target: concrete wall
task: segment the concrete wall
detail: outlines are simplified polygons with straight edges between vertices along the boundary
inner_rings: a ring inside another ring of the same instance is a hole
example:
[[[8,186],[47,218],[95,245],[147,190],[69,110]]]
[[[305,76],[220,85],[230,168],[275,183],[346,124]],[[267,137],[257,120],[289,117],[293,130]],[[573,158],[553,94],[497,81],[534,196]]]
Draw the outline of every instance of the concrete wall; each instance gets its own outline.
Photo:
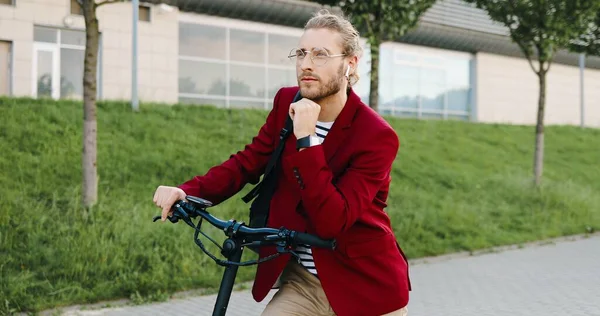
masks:
[[[141,101],[152,101],[173,103],[177,101],[178,47],[178,11],[159,13],[158,9],[152,8],[150,22],[140,21],[138,25],[138,69],[139,97]],[[110,99],[130,99],[131,93],[132,11],[131,3],[118,3],[100,7],[98,14],[103,40],[103,97]]]
[[[52,14],[59,14],[63,13],[62,8],[40,3],[36,6],[33,2],[20,1],[16,6],[0,5],[0,39],[12,42],[13,57],[12,58],[12,95],[25,96],[31,95],[32,77],[33,29],[32,19],[46,20],[41,16],[40,12],[52,12]]]
[[[12,6],[0,5],[0,40],[12,41],[13,45],[12,94],[18,96],[32,96],[33,36],[34,25],[81,30],[85,30],[85,24],[82,16],[70,15],[70,0],[16,0],[16,4]],[[139,35],[138,49],[139,53],[138,66],[139,98],[144,101],[177,102],[178,11],[161,12],[154,7],[151,10],[151,22],[140,21],[138,25]],[[98,9],[98,18],[103,41],[102,53],[102,97],[106,99],[128,99],[131,95],[131,68],[132,8],[130,3],[117,3],[103,6]],[[69,15],[73,20],[71,27],[66,27],[63,21]]]
[[[530,125],[536,123],[539,87],[538,78],[525,59],[482,53],[477,53],[477,114],[479,122],[493,122]],[[579,125],[581,113],[580,108],[580,81],[579,68],[560,64],[553,64],[547,76],[547,87],[545,123],[549,125],[560,124]],[[585,74],[585,81],[586,125],[600,127],[600,70],[586,69]]]

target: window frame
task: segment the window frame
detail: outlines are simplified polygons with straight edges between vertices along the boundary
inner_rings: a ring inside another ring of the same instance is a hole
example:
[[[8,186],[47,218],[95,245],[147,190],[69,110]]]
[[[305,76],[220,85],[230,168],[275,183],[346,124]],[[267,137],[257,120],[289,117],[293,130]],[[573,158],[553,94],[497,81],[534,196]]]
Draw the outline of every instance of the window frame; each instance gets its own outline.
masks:
[[[56,75],[59,79],[57,89],[53,84],[53,89],[52,93],[56,95],[56,98],[53,94],[53,99],[61,99],[60,92],[60,80],[61,72],[60,68],[61,56],[61,48],[78,50],[83,52],[85,57],[85,45],[63,44],[62,41],[62,31],[76,31],[85,33],[85,29],[61,28],[48,25],[35,24],[33,28],[34,33],[36,28],[44,28],[51,29],[56,31],[56,41],[52,43],[48,42],[36,41],[34,36],[32,50],[33,54],[32,59],[32,68],[31,72],[32,76],[32,88],[31,93],[32,97],[37,97],[37,50],[41,49],[50,51],[51,49],[55,50],[54,52],[56,60],[53,65],[53,77],[56,70]],[[102,33],[99,34],[97,70],[96,83],[97,92],[96,95],[97,100],[102,99],[102,54],[103,40]],[[83,89],[82,91],[82,100],[83,98]],[[55,87],[58,91],[54,91]]]
[[[16,0],[8,0],[11,2],[9,3],[1,3],[0,1],[0,5],[14,7],[16,7]]]
[[[475,96],[476,71],[473,70],[476,56],[470,53],[428,47],[424,47],[394,42],[383,42],[379,51],[390,50],[392,55],[391,62],[395,65],[416,67],[420,69],[433,69],[443,71],[446,77],[444,81],[445,91],[443,95],[444,99],[443,109],[427,109],[423,108],[423,98],[420,94],[417,103],[417,108],[409,108],[396,106],[393,104],[386,106],[381,105],[377,108],[382,112],[391,112],[391,116],[396,116],[396,112],[401,113],[409,113],[414,114],[418,118],[427,118],[428,116],[441,115],[443,119],[447,119],[451,117],[463,117],[470,120],[474,120],[474,115],[476,104]],[[446,66],[428,62],[428,58],[435,58],[443,60],[454,60],[461,59],[465,61],[469,64],[468,75],[469,75],[468,96],[469,100],[466,110],[449,110],[449,96],[447,88],[449,81],[447,76],[448,72]],[[406,55],[415,57],[416,61],[411,61],[399,59],[397,55]],[[419,81],[418,86],[422,87],[422,83],[418,77]],[[381,69],[387,65],[380,65]],[[391,86],[395,85],[392,81]]]
[[[181,12],[178,24],[184,23],[193,24],[201,26],[219,27],[225,29],[225,59],[219,59],[178,54],[178,61],[183,60],[204,62],[225,64],[226,72],[225,78],[226,86],[225,95],[216,95],[189,93],[183,93],[178,90],[178,98],[193,99],[203,100],[208,99],[225,100],[225,108],[231,108],[231,102],[253,102],[251,103],[263,102],[263,109],[271,109],[273,100],[269,95],[269,69],[292,70],[295,74],[296,68],[292,62],[289,66],[273,64],[269,62],[269,35],[279,35],[299,38],[304,33],[302,29],[241,20],[236,20],[211,16],[204,16],[200,19],[197,15]],[[231,65],[260,67],[264,70],[264,81],[263,85],[265,92],[264,97],[231,96]],[[230,38],[231,30],[249,31],[256,32],[264,35],[264,57],[262,63],[231,60],[231,43]]]

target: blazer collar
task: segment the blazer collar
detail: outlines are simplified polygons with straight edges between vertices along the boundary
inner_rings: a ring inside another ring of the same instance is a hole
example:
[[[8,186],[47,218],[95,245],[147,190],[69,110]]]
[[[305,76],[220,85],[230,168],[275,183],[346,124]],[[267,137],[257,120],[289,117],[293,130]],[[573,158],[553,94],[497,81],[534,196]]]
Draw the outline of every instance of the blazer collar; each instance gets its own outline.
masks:
[[[326,159],[329,162],[332,158],[340,145],[345,141],[349,133],[349,129],[359,108],[364,105],[358,95],[351,88],[348,93],[347,101],[338,116],[335,120],[322,145],[325,153]]]

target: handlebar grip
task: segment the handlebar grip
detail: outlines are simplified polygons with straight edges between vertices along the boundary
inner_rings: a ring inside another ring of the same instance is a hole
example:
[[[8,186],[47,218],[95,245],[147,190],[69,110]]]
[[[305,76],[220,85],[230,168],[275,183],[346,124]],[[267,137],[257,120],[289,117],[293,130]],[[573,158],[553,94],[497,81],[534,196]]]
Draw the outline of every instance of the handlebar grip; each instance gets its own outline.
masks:
[[[293,238],[295,243],[300,244],[306,244],[311,246],[323,248],[334,249],[336,244],[335,240],[325,240],[311,234],[296,232]]]

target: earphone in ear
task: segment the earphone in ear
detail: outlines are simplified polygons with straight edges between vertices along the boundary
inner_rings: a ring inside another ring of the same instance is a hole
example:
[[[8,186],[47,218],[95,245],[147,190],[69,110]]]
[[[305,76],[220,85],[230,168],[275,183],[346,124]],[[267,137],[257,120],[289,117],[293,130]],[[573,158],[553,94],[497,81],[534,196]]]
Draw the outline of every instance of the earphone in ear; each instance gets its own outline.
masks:
[[[348,77],[349,77],[350,65],[348,65],[347,70],[345,76]]]

